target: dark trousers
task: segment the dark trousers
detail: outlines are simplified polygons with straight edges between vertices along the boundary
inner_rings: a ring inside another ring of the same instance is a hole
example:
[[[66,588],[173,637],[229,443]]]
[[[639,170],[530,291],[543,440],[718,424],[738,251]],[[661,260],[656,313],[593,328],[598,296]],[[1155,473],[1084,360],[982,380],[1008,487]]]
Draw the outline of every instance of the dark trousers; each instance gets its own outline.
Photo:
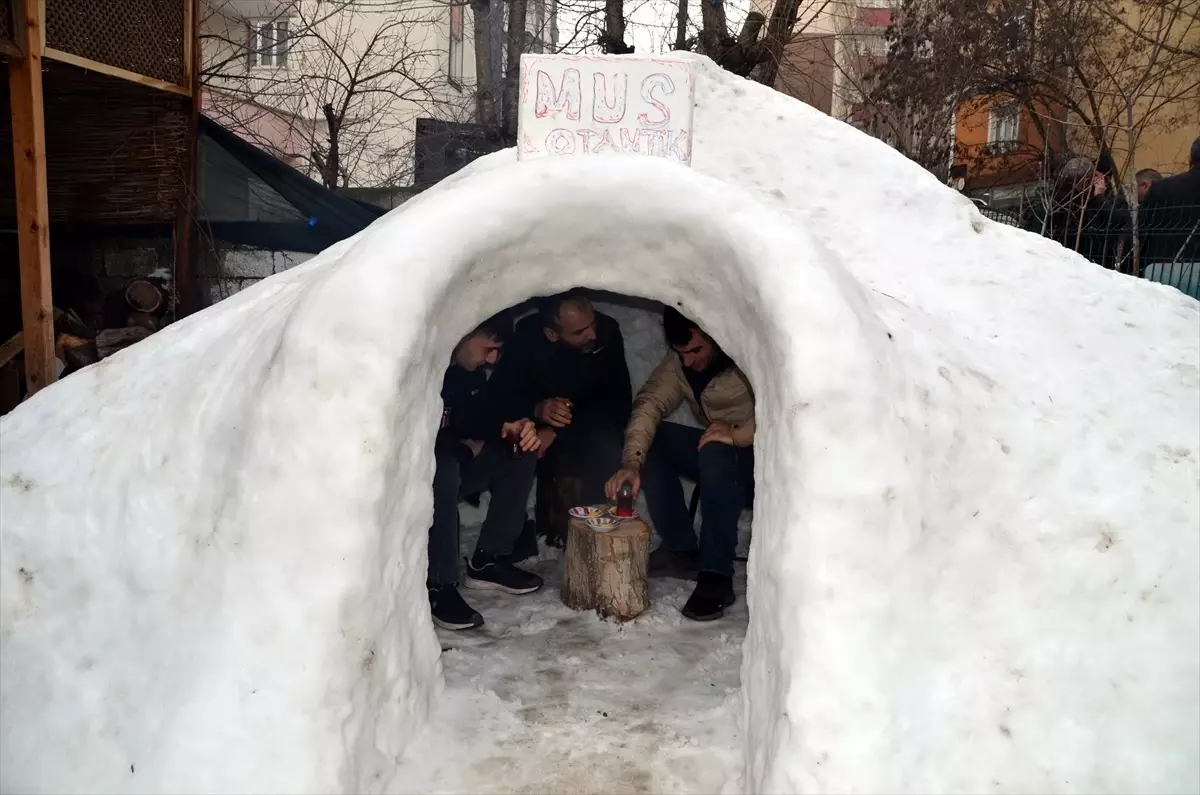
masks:
[[[580,417],[568,427],[556,430],[556,438],[549,449],[539,468],[539,476],[578,478],[581,482],[582,490],[580,497],[582,504],[596,504],[606,501],[604,490],[605,483],[619,467],[624,438],[624,427],[601,421],[590,421],[585,417]]]
[[[534,480],[537,461],[534,454],[526,454],[517,459],[507,457],[507,445],[497,441],[487,441],[479,455],[472,458],[453,446],[437,449],[434,482],[434,518],[429,537],[429,562],[428,579],[432,584],[444,585],[455,584],[458,579],[458,560],[460,552],[458,503],[466,495],[488,490],[492,493],[487,515],[483,523],[476,548],[478,552],[509,556],[524,526],[527,502]]]
[[[697,447],[703,432],[699,429],[668,422],[659,425],[643,469],[642,484],[653,525],[667,549],[679,552],[700,549],[700,569],[732,577],[738,537],[738,521],[753,486],[753,448],[741,448],[719,443],[708,443],[702,449]],[[684,498],[680,477],[696,481],[699,490],[702,518],[699,543]]]

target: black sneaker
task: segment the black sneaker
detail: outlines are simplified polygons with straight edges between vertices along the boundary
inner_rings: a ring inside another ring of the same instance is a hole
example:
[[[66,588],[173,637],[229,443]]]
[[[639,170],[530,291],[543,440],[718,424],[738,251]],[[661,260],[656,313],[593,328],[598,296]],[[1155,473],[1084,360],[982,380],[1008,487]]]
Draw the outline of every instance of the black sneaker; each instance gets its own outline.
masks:
[[[699,571],[699,550],[691,550],[680,552],[672,551],[661,545],[650,553],[648,564],[648,577],[671,577],[687,580],[695,580]]]
[[[459,630],[475,628],[483,625],[484,621],[481,615],[467,604],[454,585],[439,586],[429,585],[428,591],[433,621],[438,626],[448,630]]]
[[[685,617],[698,621],[710,621],[722,617],[726,608],[734,604],[735,600],[732,577],[710,572],[702,571],[698,575],[696,588],[681,611]]]
[[[543,580],[539,576],[516,567],[507,556],[499,556],[486,553],[476,552],[467,563],[465,582],[466,587],[479,590],[497,590],[512,594],[525,594],[535,592],[543,586]]]

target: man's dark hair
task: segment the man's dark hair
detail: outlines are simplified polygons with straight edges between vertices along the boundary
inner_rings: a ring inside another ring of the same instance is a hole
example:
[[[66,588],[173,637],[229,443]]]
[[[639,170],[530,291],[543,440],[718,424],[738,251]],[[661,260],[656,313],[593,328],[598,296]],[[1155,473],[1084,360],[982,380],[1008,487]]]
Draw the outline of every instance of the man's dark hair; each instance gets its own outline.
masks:
[[[467,337],[484,336],[503,343],[512,331],[512,320],[511,313],[507,309],[499,312],[480,323]]]
[[[1200,137],[1197,137],[1192,143],[1190,149],[1190,167],[1196,167],[1200,166]]]
[[[558,318],[561,307],[564,303],[575,301],[590,305],[590,301],[581,289],[574,289],[550,296],[537,298],[535,303],[540,321],[543,327],[556,331],[561,331]]]
[[[685,345],[690,341],[693,329],[699,330],[699,325],[669,305],[665,305],[663,313],[663,328],[665,337],[668,344],[674,346],[680,346]]]
[[[1153,182],[1162,179],[1162,175],[1159,171],[1149,168],[1138,170],[1135,176],[1135,181],[1140,182],[1146,181]]]

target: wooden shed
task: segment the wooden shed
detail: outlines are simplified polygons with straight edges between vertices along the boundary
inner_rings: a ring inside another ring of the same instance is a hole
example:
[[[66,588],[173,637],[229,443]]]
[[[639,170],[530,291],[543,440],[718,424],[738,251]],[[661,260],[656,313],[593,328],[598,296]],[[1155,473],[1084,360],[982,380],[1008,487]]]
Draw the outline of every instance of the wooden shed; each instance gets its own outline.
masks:
[[[174,281],[178,305],[184,313],[194,306],[193,257],[199,50],[197,0],[0,0],[0,50],[8,76],[0,85],[5,108],[0,114],[0,227],[16,239],[17,263],[3,263],[2,279],[19,270],[21,333],[0,345],[0,368],[23,349],[25,379],[30,394],[52,382],[55,374],[54,300],[50,290],[55,259],[50,230],[168,223],[173,227]]]

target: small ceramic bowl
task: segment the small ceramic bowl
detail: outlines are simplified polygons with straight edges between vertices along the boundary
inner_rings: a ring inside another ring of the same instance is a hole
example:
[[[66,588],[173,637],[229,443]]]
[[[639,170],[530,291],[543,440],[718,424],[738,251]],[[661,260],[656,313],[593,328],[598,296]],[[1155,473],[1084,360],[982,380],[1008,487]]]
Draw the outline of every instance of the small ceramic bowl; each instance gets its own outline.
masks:
[[[616,528],[619,524],[619,520],[609,517],[591,517],[586,520],[589,527],[593,530],[599,532],[607,532]]]
[[[569,513],[572,517],[585,519],[601,517],[605,514],[601,508],[593,506],[579,506],[569,509]]]

